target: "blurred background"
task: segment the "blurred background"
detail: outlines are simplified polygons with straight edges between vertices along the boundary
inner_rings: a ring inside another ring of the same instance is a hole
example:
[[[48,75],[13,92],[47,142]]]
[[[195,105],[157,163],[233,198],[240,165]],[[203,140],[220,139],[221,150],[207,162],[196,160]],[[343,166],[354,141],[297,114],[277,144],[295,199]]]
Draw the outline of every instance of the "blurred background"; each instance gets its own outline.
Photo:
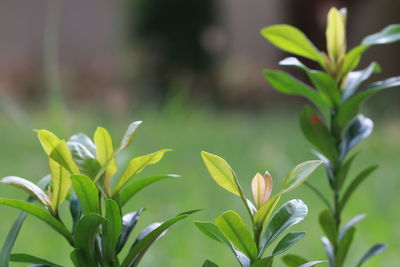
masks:
[[[142,175],[177,173],[184,175],[180,181],[162,182],[149,188],[132,200],[125,211],[147,207],[137,230],[154,221],[162,220],[188,209],[203,208],[204,212],[194,215],[193,219],[212,220],[221,212],[230,209],[240,210],[240,200],[216,187],[203,166],[198,152],[205,150],[222,156],[232,165],[248,194],[252,177],[258,171],[269,170],[278,185],[295,164],[312,158],[310,147],[302,136],[297,121],[297,112],[304,103],[303,99],[283,96],[273,91],[262,76],[262,68],[278,69],[277,61],[288,55],[279,51],[260,36],[260,29],[271,24],[288,23],[301,28],[320,50],[324,50],[325,16],[331,6],[348,7],[348,47],[358,45],[363,36],[379,31],[388,24],[400,23],[400,1],[315,0],[303,1],[291,0],[247,1],[233,0],[123,0],[117,1],[95,0],[38,0],[34,1],[2,0],[0,4],[0,176],[15,175],[37,181],[47,173],[46,159],[32,130],[46,127],[66,139],[77,131],[92,135],[98,124],[110,130],[117,143],[130,121],[144,120],[134,146],[118,160],[123,164],[131,157],[164,148],[175,149],[159,165],[150,167]],[[375,133],[360,145],[361,155],[357,163],[361,167],[378,162],[381,167],[360,190],[349,206],[346,219],[363,212],[369,216],[360,224],[347,266],[353,266],[373,242],[388,241],[389,250],[364,266],[398,266],[400,250],[400,233],[396,230],[400,219],[398,210],[400,183],[398,160],[400,129],[399,109],[400,89],[385,92],[369,102],[364,112],[375,120]],[[152,248],[144,260],[143,266],[199,266],[208,257],[223,266],[234,266],[235,262],[229,250],[204,237],[189,220],[175,227]],[[30,252],[70,267],[68,245],[34,218],[28,218],[15,248],[15,252]],[[323,206],[307,188],[301,188],[286,198],[300,197],[309,205],[311,215],[295,229],[308,231],[307,237],[292,250],[312,260],[325,258],[319,239],[321,235],[316,219]],[[370,49],[361,63],[362,68],[375,59],[382,65],[383,74],[375,75],[374,80],[399,74],[400,45],[395,44]],[[0,206],[0,243],[4,238],[18,211]],[[0,189],[1,196],[24,198],[22,193],[4,185]],[[320,171],[310,179],[323,190],[327,189],[324,172]]]

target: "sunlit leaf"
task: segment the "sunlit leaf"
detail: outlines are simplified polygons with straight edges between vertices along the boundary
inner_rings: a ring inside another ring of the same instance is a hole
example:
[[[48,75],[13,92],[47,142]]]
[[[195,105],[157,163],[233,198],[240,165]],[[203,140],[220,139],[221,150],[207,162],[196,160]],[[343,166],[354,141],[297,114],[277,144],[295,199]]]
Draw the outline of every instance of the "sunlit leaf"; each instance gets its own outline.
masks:
[[[65,199],[71,186],[70,173],[62,166],[57,162],[50,158],[49,159],[49,165],[51,176],[51,183],[52,187],[51,202],[53,210],[57,210],[58,207]]]
[[[278,195],[273,197],[266,203],[255,213],[254,218],[254,223],[256,227],[262,229],[263,225],[268,221],[271,216],[281,197],[281,195]]]
[[[114,149],[112,139],[110,135],[106,129],[101,127],[98,127],[95,132],[94,137],[94,142],[96,146],[96,157],[101,166],[102,165],[103,165],[111,159],[106,169],[106,173],[107,177],[112,177],[117,171],[117,164],[114,155]]]
[[[119,147],[118,151],[122,151],[128,147],[134,138],[135,137],[137,128],[139,127],[142,122],[143,121],[136,121],[132,123],[131,123],[128,128],[123,137],[121,141],[120,147]]]
[[[329,55],[331,59],[338,60],[340,56],[344,54],[346,49],[345,24],[346,19],[341,12],[335,8],[331,8],[328,14],[328,18],[326,31],[327,49]]]

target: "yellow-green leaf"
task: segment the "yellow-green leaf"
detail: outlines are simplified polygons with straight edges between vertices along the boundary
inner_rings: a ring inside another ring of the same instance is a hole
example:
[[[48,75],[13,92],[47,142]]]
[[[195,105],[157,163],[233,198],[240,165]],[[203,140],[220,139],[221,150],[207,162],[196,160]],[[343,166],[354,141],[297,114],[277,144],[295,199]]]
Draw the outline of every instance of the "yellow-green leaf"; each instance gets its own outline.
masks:
[[[226,161],[222,158],[216,155],[203,151],[201,153],[204,163],[208,170],[211,176],[218,185],[230,192],[236,195],[240,196],[240,189],[238,185],[237,179],[232,169]]]
[[[110,161],[106,169],[106,175],[109,177],[113,176],[116,173],[117,169],[117,165],[114,154],[114,149],[112,139],[110,135],[106,129],[101,127],[98,127],[95,132],[94,137],[94,142],[96,146],[96,157],[100,164],[103,165],[111,159],[111,163]]]
[[[328,14],[328,19],[326,31],[327,48],[329,56],[333,59],[337,60],[339,57],[344,55],[346,49],[345,30],[345,19],[346,21],[345,15],[335,8],[331,8]]]
[[[58,144],[60,140],[56,135],[51,132],[47,130],[43,129],[44,130],[35,130],[38,136],[38,138],[46,154],[49,156],[53,150]]]
[[[51,199],[52,206],[53,210],[57,210],[58,207],[65,199],[71,186],[70,173],[63,167],[57,162],[50,158],[49,159],[49,165],[51,177],[52,190]]]
[[[53,149],[49,156],[52,159],[58,163],[62,166],[69,172],[72,174],[79,174],[80,172],[75,162],[73,161],[71,152],[68,147],[65,141],[64,140],[60,140],[56,146]]]
[[[171,151],[170,149],[166,149],[142,156],[137,157],[132,159],[129,163],[126,169],[119,180],[114,190],[114,193],[118,192],[133,176],[141,172],[146,166],[151,165],[157,163],[161,160],[163,156],[166,152]]]

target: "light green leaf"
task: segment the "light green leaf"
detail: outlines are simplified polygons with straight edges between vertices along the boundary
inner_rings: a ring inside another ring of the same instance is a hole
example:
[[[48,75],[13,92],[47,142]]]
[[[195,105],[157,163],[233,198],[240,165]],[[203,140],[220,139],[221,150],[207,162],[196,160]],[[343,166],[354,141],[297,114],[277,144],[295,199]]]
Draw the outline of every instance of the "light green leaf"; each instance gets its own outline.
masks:
[[[284,25],[273,25],[262,29],[261,34],[274,45],[279,48],[287,52],[302,56],[318,62],[323,66],[323,58],[319,51],[315,47],[302,32],[298,29],[292,26],[288,25]]]
[[[283,262],[289,267],[298,267],[303,264],[308,262],[309,261],[300,256],[293,254],[289,254],[282,257]]]
[[[252,260],[256,259],[257,255],[257,248],[255,243],[250,232],[244,223],[239,214],[234,211],[227,211],[222,214],[215,219],[215,222],[219,229],[224,235],[233,245],[236,248],[241,251]]]
[[[345,57],[342,69],[342,72],[343,78],[351,71],[355,69],[358,65],[361,59],[362,54],[369,48],[369,46],[361,45],[360,45],[353,48],[349,51]]]
[[[17,254],[12,254],[9,261],[14,262],[26,263],[41,264],[47,266],[55,266],[55,267],[59,266],[62,267],[60,265],[53,263],[45,259],[40,258],[32,255],[21,253],[15,253]]]
[[[49,165],[51,176],[52,191],[51,198],[51,202],[53,210],[57,210],[59,205],[64,201],[66,197],[71,186],[70,173],[63,167],[57,162],[50,158],[49,159]]]
[[[45,152],[49,157],[51,153],[58,144],[60,140],[56,135],[49,131],[44,129],[42,130],[35,130],[38,136],[38,138]]]
[[[21,189],[25,191],[38,200],[44,205],[47,207],[51,207],[51,203],[46,193],[38,186],[26,179],[14,176],[9,176],[2,178],[1,182],[5,184],[11,185]]]
[[[222,233],[219,229],[215,224],[211,222],[195,221],[194,222],[194,223],[199,230],[205,235],[210,238],[221,243],[225,244],[229,246],[229,242]]]
[[[255,213],[254,218],[254,223],[257,228],[262,229],[263,225],[268,221],[272,214],[281,197],[281,195],[278,195],[273,197],[266,203]]]
[[[272,267],[274,257],[273,259],[272,255],[271,257],[269,257],[257,260],[257,261],[252,264],[251,263],[251,267]]]
[[[109,163],[106,169],[106,174],[108,178],[106,179],[108,179],[114,175],[117,171],[117,165],[115,157],[113,144],[112,139],[110,135],[106,129],[101,127],[98,127],[95,132],[94,137],[94,142],[96,146],[96,157],[100,165],[104,165],[109,159],[113,159]]]
[[[61,139],[51,152],[49,157],[60,164],[62,166],[69,172],[72,174],[80,174],[79,170],[76,164],[72,159],[72,155],[65,141]]]
[[[346,49],[345,30],[345,21],[346,19],[344,15],[335,8],[331,8],[328,14],[328,18],[326,31],[327,49],[329,55],[331,59],[338,60],[341,55],[344,55]]]
[[[119,200],[121,207],[125,205],[130,199],[140,191],[151,184],[164,179],[175,179],[180,177],[182,176],[172,174],[168,174],[170,175],[156,176],[144,178],[137,180],[135,180],[120,191]]]
[[[202,267],[219,267],[217,264],[209,260],[207,260],[203,263]]]
[[[323,231],[329,240],[331,244],[335,245],[338,242],[337,237],[338,233],[336,228],[336,224],[333,216],[331,211],[329,210],[325,210],[320,213],[319,218],[319,223]]]
[[[119,152],[122,151],[127,148],[135,137],[137,128],[141,125],[142,121],[136,121],[132,123],[129,126],[122,139],[120,146],[118,150]]]
[[[81,175],[71,175],[72,185],[75,192],[79,200],[82,207],[83,214],[94,213],[99,213],[99,196],[97,188],[93,181],[89,178],[85,176]]]
[[[120,178],[114,190],[114,194],[120,190],[133,176],[139,173],[146,167],[150,165],[158,163],[161,160],[165,153],[171,151],[170,149],[165,149],[153,153],[142,156],[137,157],[132,159],[129,163],[124,172]]]
[[[0,204],[8,206],[13,207],[26,212],[38,218],[46,223],[63,236],[67,239],[70,244],[74,243],[73,239],[70,233],[66,227],[59,221],[52,216],[46,209],[24,201],[10,199],[0,198]]]

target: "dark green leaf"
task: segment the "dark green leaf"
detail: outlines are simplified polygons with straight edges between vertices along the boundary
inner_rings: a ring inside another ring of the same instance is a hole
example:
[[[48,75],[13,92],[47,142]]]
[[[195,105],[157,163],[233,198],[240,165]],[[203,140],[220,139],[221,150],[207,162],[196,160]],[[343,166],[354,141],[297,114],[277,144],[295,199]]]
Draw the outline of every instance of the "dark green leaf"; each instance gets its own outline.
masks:
[[[153,183],[164,179],[177,178],[181,177],[180,175],[170,174],[168,175],[156,176],[144,178],[137,180],[134,181],[128,185],[123,189],[120,191],[119,200],[121,207],[125,205],[130,199],[140,191],[149,185]]]
[[[84,251],[79,249],[76,249],[72,251],[70,255],[71,260],[73,263],[75,267],[91,267],[87,261],[85,256],[85,252]]]
[[[292,254],[289,254],[282,257],[282,261],[289,267],[297,267],[303,264],[308,262],[309,261],[300,256]]]
[[[347,230],[342,239],[339,243],[338,250],[336,254],[336,264],[340,265],[338,266],[343,266],[343,264],[347,255],[354,237],[355,229],[356,228],[352,227]]]
[[[346,223],[346,224],[342,229],[339,234],[339,241],[341,241],[346,233],[350,228],[354,226],[358,223],[367,216],[365,214],[361,214],[354,217]]]
[[[73,223],[72,228],[72,234],[74,234],[76,230],[77,225],[82,215],[82,208],[79,200],[77,197],[75,192],[73,192],[70,199],[70,204],[69,206],[72,219]]]
[[[336,175],[335,180],[334,182],[336,186],[334,187],[340,189],[344,183],[348,175],[350,168],[351,167],[354,160],[357,157],[358,153],[355,153],[347,160],[341,165]]]
[[[207,260],[203,263],[202,267],[219,267],[217,264],[209,260]]]
[[[255,243],[250,232],[244,223],[239,214],[234,211],[227,211],[222,214],[215,219],[215,222],[219,229],[228,240],[232,243],[234,247],[241,251],[248,257],[252,260],[256,259],[257,255],[257,248]]]
[[[94,179],[99,171],[101,167],[99,163],[95,157],[87,147],[80,143],[71,141],[67,141],[69,142],[67,144],[72,154],[73,160],[77,163],[78,167],[82,174],[86,175],[91,178]]]
[[[362,182],[366,180],[366,178],[379,166],[375,165],[374,166],[368,167],[357,176],[354,179],[348,187],[343,196],[340,202],[340,206],[342,210],[347,203],[351,196],[354,192],[359,186]]]
[[[384,252],[387,248],[388,247],[387,244],[377,244],[375,245],[369,249],[366,253],[361,259],[358,263],[356,267],[358,267],[362,266],[362,264],[370,258]]]
[[[98,213],[99,211],[99,202],[98,191],[96,186],[92,180],[88,177],[81,175],[71,175],[72,185],[75,192],[79,200],[82,207],[83,215],[87,214],[91,212]]]
[[[331,244],[336,244],[337,242],[337,233],[335,220],[330,210],[325,210],[320,213],[319,218],[319,223],[323,231],[327,237],[330,241]]]
[[[122,139],[121,142],[120,146],[118,150],[119,152],[125,150],[130,144],[134,138],[135,137],[137,128],[139,127],[142,122],[143,121],[136,121],[132,123],[129,126]]]
[[[293,95],[302,96],[308,99],[318,107],[321,111],[326,112],[327,108],[329,107],[329,103],[328,103],[321,97],[320,93],[314,90],[302,82],[296,79],[292,76],[282,71],[264,70],[264,76],[271,85],[274,88],[278,91],[285,94]]]
[[[301,239],[304,237],[305,233],[306,232],[294,232],[292,233],[288,233],[285,237],[281,239],[274,249],[272,255],[273,256],[279,255],[280,254],[288,250],[289,249]]]
[[[126,214],[122,217],[122,226],[121,233],[118,240],[117,244],[117,248],[116,250],[117,254],[122,250],[128,239],[133,229],[136,225],[138,220],[139,220],[142,209],[136,212],[133,212]]]
[[[258,260],[252,264],[251,263],[251,267],[272,267],[274,257],[273,259],[272,255],[271,257],[269,257]]]
[[[104,226],[104,230],[102,234],[102,242],[103,252],[106,257],[111,261],[115,261],[114,254],[120,235],[122,228],[122,218],[120,208],[118,204],[114,200],[108,199],[105,202],[105,218],[108,220]]]
[[[395,42],[400,41],[400,24],[394,24],[386,27],[382,30],[381,31],[366,37],[362,40],[362,45],[368,45],[387,44]]]
[[[324,237],[322,237],[321,240],[323,244],[323,246],[328,258],[329,266],[331,267],[335,266],[335,256],[334,249],[328,238]]]
[[[275,241],[281,234],[292,226],[300,222],[304,219],[307,214],[308,210],[306,205],[300,200],[290,200],[281,206],[272,218],[265,231],[262,237],[260,244],[260,250],[259,255],[262,255],[267,247]]]
[[[9,199],[0,198],[0,204],[16,208],[26,212],[38,218],[46,223],[63,236],[67,239],[70,244],[73,244],[73,239],[67,228],[59,221],[52,216],[46,209],[32,204],[24,201]]]
[[[19,253],[17,254],[12,254],[10,258],[10,261],[15,262],[27,263],[40,264],[45,264],[53,266],[61,266],[47,260],[34,256],[27,254]]]

